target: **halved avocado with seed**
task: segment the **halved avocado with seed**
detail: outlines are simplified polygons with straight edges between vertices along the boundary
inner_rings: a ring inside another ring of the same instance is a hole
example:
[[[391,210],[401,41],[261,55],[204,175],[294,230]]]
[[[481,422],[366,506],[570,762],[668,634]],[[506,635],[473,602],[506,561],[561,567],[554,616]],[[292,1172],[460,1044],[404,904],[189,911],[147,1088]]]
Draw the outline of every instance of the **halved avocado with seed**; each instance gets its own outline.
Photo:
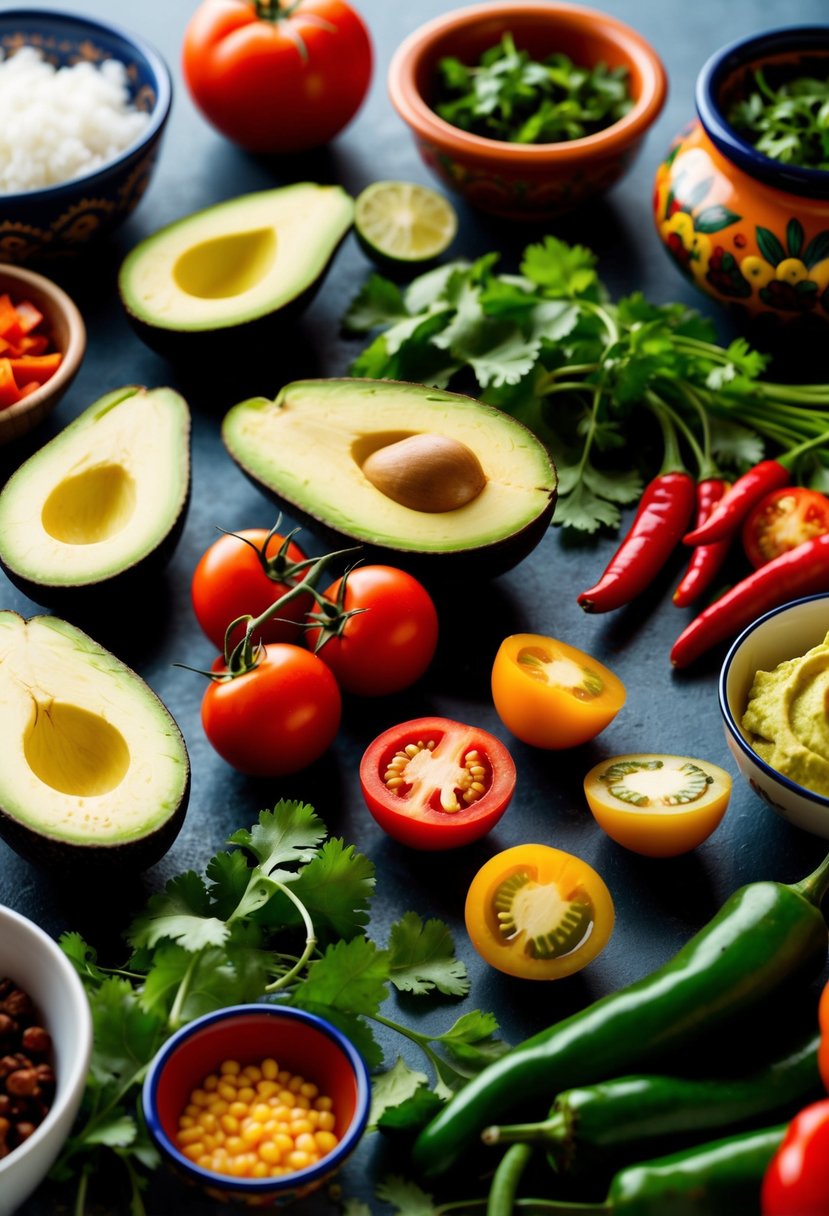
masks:
[[[141,870],[157,861],[171,845],[184,820],[190,785],[190,768],[183,736],[165,706],[136,673],[74,626],[55,617],[41,616],[25,620],[15,612],[1,611],[0,616],[0,734],[3,740],[3,762],[0,766],[0,834],[18,853],[47,868],[96,867],[104,871],[115,865]]]
[[[128,385],[103,396],[19,467],[0,493],[0,562],[11,580],[34,601],[52,604],[86,590],[97,593],[102,586],[136,586],[150,568],[157,568],[170,556],[183,528],[190,489],[190,414],[185,400],[170,388],[146,389]]]
[[[256,398],[236,404],[225,417],[221,434],[230,454],[253,480],[270,492],[289,513],[334,536],[336,543],[361,541],[382,558],[437,574],[461,575],[475,565],[484,574],[497,574],[519,562],[542,538],[553,515],[557,483],[554,464],[544,445],[516,419],[469,397],[415,384],[357,379],[306,380],[286,385],[275,400]]]

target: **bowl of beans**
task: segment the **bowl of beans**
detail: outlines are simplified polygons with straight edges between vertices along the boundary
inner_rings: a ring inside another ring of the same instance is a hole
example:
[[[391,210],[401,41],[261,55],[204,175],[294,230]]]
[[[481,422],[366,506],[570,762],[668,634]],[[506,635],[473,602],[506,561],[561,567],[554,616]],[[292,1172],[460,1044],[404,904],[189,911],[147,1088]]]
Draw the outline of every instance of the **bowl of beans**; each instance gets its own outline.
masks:
[[[79,977],[57,943],[36,924],[7,907],[0,906],[0,1216],[14,1212],[37,1187],[49,1170],[68,1135],[82,1098],[91,1053],[92,1031],[88,1002]]]
[[[0,262],[26,263],[76,253],[120,224],[134,209],[150,182],[171,103],[170,73],[161,57],[146,42],[116,26],[77,15],[49,10],[11,9],[0,13],[0,107],[5,119],[0,132]]]
[[[299,1009],[265,1004],[232,1006],[194,1020],[171,1037],[152,1062],[143,1087],[143,1110],[150,1135],[166,1160],[178,1174],[217,1201],[278,1207],[306,1196],[328,1181],[355,1149],[365,1129],[370,1102],[370,1080],[365,1063],[350,1041],[331,1023]]]

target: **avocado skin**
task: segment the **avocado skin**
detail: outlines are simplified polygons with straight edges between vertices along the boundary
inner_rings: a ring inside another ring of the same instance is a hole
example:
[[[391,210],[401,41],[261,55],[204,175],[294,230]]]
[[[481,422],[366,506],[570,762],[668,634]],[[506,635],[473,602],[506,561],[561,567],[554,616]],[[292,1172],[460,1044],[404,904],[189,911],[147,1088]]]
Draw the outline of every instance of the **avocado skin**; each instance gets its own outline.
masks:
[[[181,800],[174,813],[151,833],[133,840],[105,845],[68,842],[31,829],[0,807],[0,836],[15,852],[35,866],[48,871],[69,872],[74,876],[80,874],[90,878],[111,876],[114,872],[138,872],[148,869],[164,856],[178,835],[185,819],[191,787],[191,774],[188,762],[186,781]]]

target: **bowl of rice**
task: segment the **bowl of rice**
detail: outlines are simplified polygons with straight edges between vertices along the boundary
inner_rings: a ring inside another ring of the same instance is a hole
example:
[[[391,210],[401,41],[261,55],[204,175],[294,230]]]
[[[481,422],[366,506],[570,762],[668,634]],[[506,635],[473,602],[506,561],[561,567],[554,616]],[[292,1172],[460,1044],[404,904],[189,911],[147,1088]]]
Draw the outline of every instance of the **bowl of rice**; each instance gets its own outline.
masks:
[[[44,10],[16,9],[0,12],[0,111],[4,118],[0,131],[0,262],[26,263],[76,253],[112,230],[131,213],[146,189],[153,171],[170,108],[172,92],[169,72],[161,56],[140,38],[112,25],[78,15]]]

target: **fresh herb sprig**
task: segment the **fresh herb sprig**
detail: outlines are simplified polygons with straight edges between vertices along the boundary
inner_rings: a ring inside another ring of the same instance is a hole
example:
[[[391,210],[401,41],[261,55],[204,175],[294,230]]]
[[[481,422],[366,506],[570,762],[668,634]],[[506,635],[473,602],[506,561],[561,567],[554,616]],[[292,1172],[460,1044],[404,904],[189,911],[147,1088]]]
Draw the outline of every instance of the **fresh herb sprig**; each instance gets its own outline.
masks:
[[[565,53],[553,53],[542,61],[535,60],[527,50],[517,50],[512,33],[505,33],[500,42],[483,53],[477,65],[469,66],[455,57],[445,57],[438,63],[438,90],[434,110],[446,121],[463,130],[492,139],[525,144],[566,141],[586,137],[620,120],[632,105],[625,67],[610,68],[602,62],[586,68],[575,64]]]
[[[728,122],[760,152],[771,158],[790,165],[825,170],[829,169],[829,79],[799,76],[772,87],[761,68],[753,73],[754,86],[745,97],[735,102],[727,113]]]
[[[681,305],[652,305],[637,293],[612,303],[597,274],[595,256],[587,249],[549,237],[525,250],[518,275],[496,273],[498,254],[489,254],[472,263],[455,261],[417,278],[405,289],[375,274],[367,280],[343,319],[347,332],[382,331],[350,366],[352,374],[377,379],[390,378],[463,388],[522,420],[551,449],[560,474],[555,523],[586,532],[619,526],[620,507],[640,498],[644,476],[652,477],[661,460],[659,428],[655,425],[653,407],[668,409],[684,426],[690,462],[703,450],[709,477],[711,461],[739,472],[761,460],[766,442],[784,450],[829,431],[829,385],[783,386],[761,380],[767,360],[740,338],[724,348],[716,343],[712,324]],[[820,489],[829,489],[829,447],[809,453],[797,466],[802,480]]]
[[[375,1072],[384,1066],[384,1053],[372,1025],[398,1032],[421,1051],[434,1081],[398,1057],[392,1067],[376,1076],[370,1121],[375,1126],[391,1108],[405,1102],[409,1121],[420,1110],[427,1114],[507,1047],[495,1037],[498,1023],[490,1013],[467,1011],[444,1032],[416,1031],[381,1012],[392,988],[414,995],[436,993],[463,998],[470,989],[465,967],[456,957],[451,935],[444,923],[409,912],[391,927],[387,946],[381,947],[366,934],[375,882],[374,864],[341,839],[328,837],[324,823],[309,805],[282,800],[250,829],[236,832],[228,842],[239,847],[213,856],[202,876],[191,870],[170,880],[133,921],[126,935],[133,950],[123,968],[102,967],[93,948],[77,933],[64,934],[60,943],[82,979],[91,1006],[94,1052],[79,1119],[51,1175],[56,1181],[77,1181],[74,1216],[87,1211],[89,1181],[107,1157],[122,1162],[130,1182],[130,1216],[145,1216],[141,1192],[157,1158],[140,1114],[140,1089],[150,1061],[169,1034],[196,1017],[227,1005],[269,999],[321,1014],[345,1032]]]

